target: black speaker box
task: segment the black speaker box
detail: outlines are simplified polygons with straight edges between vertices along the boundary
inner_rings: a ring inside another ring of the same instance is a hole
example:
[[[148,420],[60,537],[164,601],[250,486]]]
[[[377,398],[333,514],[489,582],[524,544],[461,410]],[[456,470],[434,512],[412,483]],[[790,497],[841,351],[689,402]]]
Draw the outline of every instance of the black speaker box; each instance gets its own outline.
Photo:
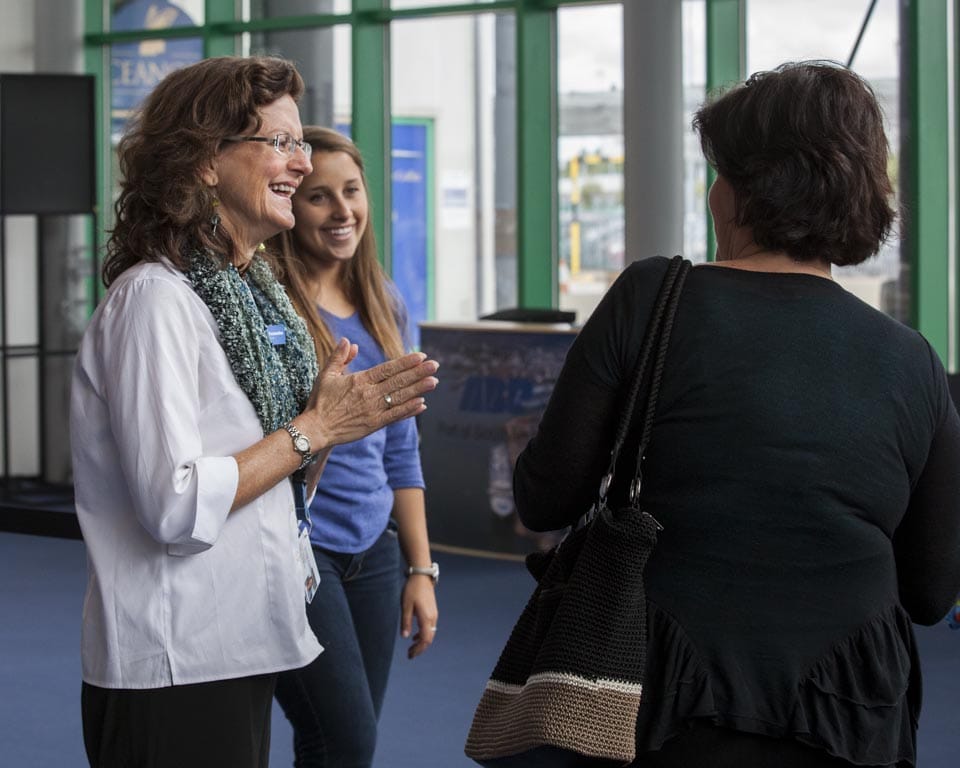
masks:
[[[0,214],[79,214],[92,212],[95,206],[94,77],[90,75],[46,74],[0,74]]]

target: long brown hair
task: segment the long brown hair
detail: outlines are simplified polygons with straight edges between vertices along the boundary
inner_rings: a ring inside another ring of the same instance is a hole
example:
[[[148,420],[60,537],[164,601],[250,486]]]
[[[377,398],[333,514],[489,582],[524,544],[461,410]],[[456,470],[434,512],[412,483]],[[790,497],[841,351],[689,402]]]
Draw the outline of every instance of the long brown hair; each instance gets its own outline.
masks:
[[[287,95],[298,101],[305,88],[301,77],[291,62],[277,57],[214,57],[174,71],[165,77],[146,99],[117,148],[122,179],[120,195],[115,205],[116,223],[109,240],[103,267],[103,281],[108,287],[123,271],[140,261],[157,261],[164,255],[183,270],[183,254],[190,248],[201,247],[229,259],[235,246],[224,226],[214,232],[210,223],[216,207],[215,195],[202,181],[201,170],[213,160],[224,137],[260,126],[260,109]]]
[[[354,142],[330,128],[304,125],[304,140],[313,147],[314,158],[320,153],[343,152],[351,158],[359,169],[368,208],[367,222],[355,254],[340,272],[344,293],[357,308],[362,324],[383,350],[388,359],[404,354],[404,343],[400,323],[402,311],[398,298],[378,260],[368,188],[362,157]],[[290,297],[299,314],[304,317],[315,342],[318,358],[322,361],[333,351],[336,341],[321,315],[313,297],[308,294],[306,277],[309,271],[302,257],[298,254],[294,232],[296,228],[292,231],[285,231],[272,238],[270,245],[279,252],[282,277]]]

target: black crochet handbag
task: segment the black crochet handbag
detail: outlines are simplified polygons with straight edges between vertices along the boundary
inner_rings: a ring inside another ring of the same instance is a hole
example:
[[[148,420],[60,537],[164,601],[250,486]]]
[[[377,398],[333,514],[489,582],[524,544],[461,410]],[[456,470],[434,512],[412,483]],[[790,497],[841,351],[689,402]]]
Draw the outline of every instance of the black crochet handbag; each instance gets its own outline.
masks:
[[[669,264],[644,339],[627,401],[621,415],[607,473],[601,483],[597,502],[555,549],[527,557],[527,567],[539,582],[511,634],[479,702],[465,746],[466,755],[482,765],[498,768],[577,765],[612,765],[630,763],[636,754],[636,721],[642,693],[646,643],[646,610],[643,570],[657,538],[658,522],[639,505],[642,459],[649,443],[663,368],[677,304],[690,263],[676,255]],[[649,384],[634,478],[630,486],[628,504],[611,510],[606,500],[617,461],[630,427],[636,401],[647,379]]]

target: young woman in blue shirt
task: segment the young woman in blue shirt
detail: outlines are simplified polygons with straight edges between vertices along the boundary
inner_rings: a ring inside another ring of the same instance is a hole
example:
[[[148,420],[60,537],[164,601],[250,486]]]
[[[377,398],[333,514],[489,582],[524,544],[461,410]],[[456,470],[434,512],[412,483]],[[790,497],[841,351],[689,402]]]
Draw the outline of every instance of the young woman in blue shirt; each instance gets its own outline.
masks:
[[[407,656],[412,659],[427,649],[435,637],[438,613],[434,590],[438,571],[430,555],[416,424],[407,419],[330,452],[321,485],[310,506],[312,528],[310,536],[320,575],[319,590],[308,608],[309,622],[326,651],[304,668],[281,675],[275,694],[294,730],[295,765],[361,768],[372,764],[377,726],[398,631],[411,641]],[[331,129],[306,125],[303,139],[313,147],[313,172],[304,178],[293,199],[296,227],[278,238],[287,290],[298,312],[305,318],[321,361],[333,352],[336,339],[345,336],[357,344],[360,352],[351,365],[361,369],[404,353],[406,310],[398,293],[378,263],[362,158],[354,143]]]

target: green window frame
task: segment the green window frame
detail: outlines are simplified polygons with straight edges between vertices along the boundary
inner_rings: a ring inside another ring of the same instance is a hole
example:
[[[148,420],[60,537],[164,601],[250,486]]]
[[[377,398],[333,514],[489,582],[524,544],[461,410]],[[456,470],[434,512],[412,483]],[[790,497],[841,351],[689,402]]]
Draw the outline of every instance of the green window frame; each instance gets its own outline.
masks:
[[[353,0],[351,12],[238,21],[236,0],[205,0],[205,23],[197,27],[119,32],[108,31],[107,0],[85,0],[85,69],[98,77],[96,125],[101,147],[97,183],[100,214],[110,211],[109,168],[109,55],[111,43],[141,39],[201,36],[206,56],[235,54],[240,33],[269,30],[317,28],[347,23],[352,28],[353,137],[365,155],[375,210],[390,210],[390,83],[389,26],[392,20],[470,14],[509,13],[516,15],[517,107],[517,224],[517,303],[522,307],[556,307],[558,302],[557,249],[557,8],[610,3],[606,0],[512,0],[391,9],[388,0]],[[905,117],[913,127],[902,150],[907,164],[901,200],[908,217],[904,224],[904,245],[911,282],[911,324],[925,335],[951,369],[956,370],[958,353],[956,241],[958,212],[954,180],[957,176],[956,129],[953,112],[960,72],[955,54],[959,14],[943,0],[908,0],[903,9],[901,38],[906,44],[904,87],[909,94]],[[707,90],[744,77],[746,0],[707,0]],[[376,225],[381,254],[390,254],[389,217],[379,216]],[[708,254],[713,254],[712,227],[708,227]],[[105,243],[105,231],[95,232],[98,247]]]
[[[424,18],[467,14],[514,13],[517,20],[518,94],[527,108],[518,111],[517,128],[518,164],[517,171],[517,199],[525,201],[518,212],[518,305],[525,307],[552,307],[557,302],[556,228],[557,224],[556,195],[542,195],[543,189],[556,189],[556,9],[563,5],[585,5],[581,0],[496,0],[492,2],[390,10],[388,0],[354,0],[350,13],[297,16],[244,22],[237,20],[234,0],[206,0],[204,25],[161,30],[109,32],[104,0],[86,0],[85,32],[86,70],[98,76],[97,133],[104,149],[97,179],[100,210],[110,210],[109,147],[104,131],[109,122],[109,53],[111,43],[143,39],[168,39],[178,37],[202,37],[206,56],[235,54],[237,36],[245,32],[286,29],[307,29],[343,24],[351,25],[353,78],[352,136],[364,154],[374,210],[390,210],[390,124],[389,23],[395,19]],[[381,216],[375,223],[381,258],[390,258],[390,217]],[[98,246],[104,245],[105,232],[98,232]],[[544,135],[554,137],[551,142],[543,142]]]

